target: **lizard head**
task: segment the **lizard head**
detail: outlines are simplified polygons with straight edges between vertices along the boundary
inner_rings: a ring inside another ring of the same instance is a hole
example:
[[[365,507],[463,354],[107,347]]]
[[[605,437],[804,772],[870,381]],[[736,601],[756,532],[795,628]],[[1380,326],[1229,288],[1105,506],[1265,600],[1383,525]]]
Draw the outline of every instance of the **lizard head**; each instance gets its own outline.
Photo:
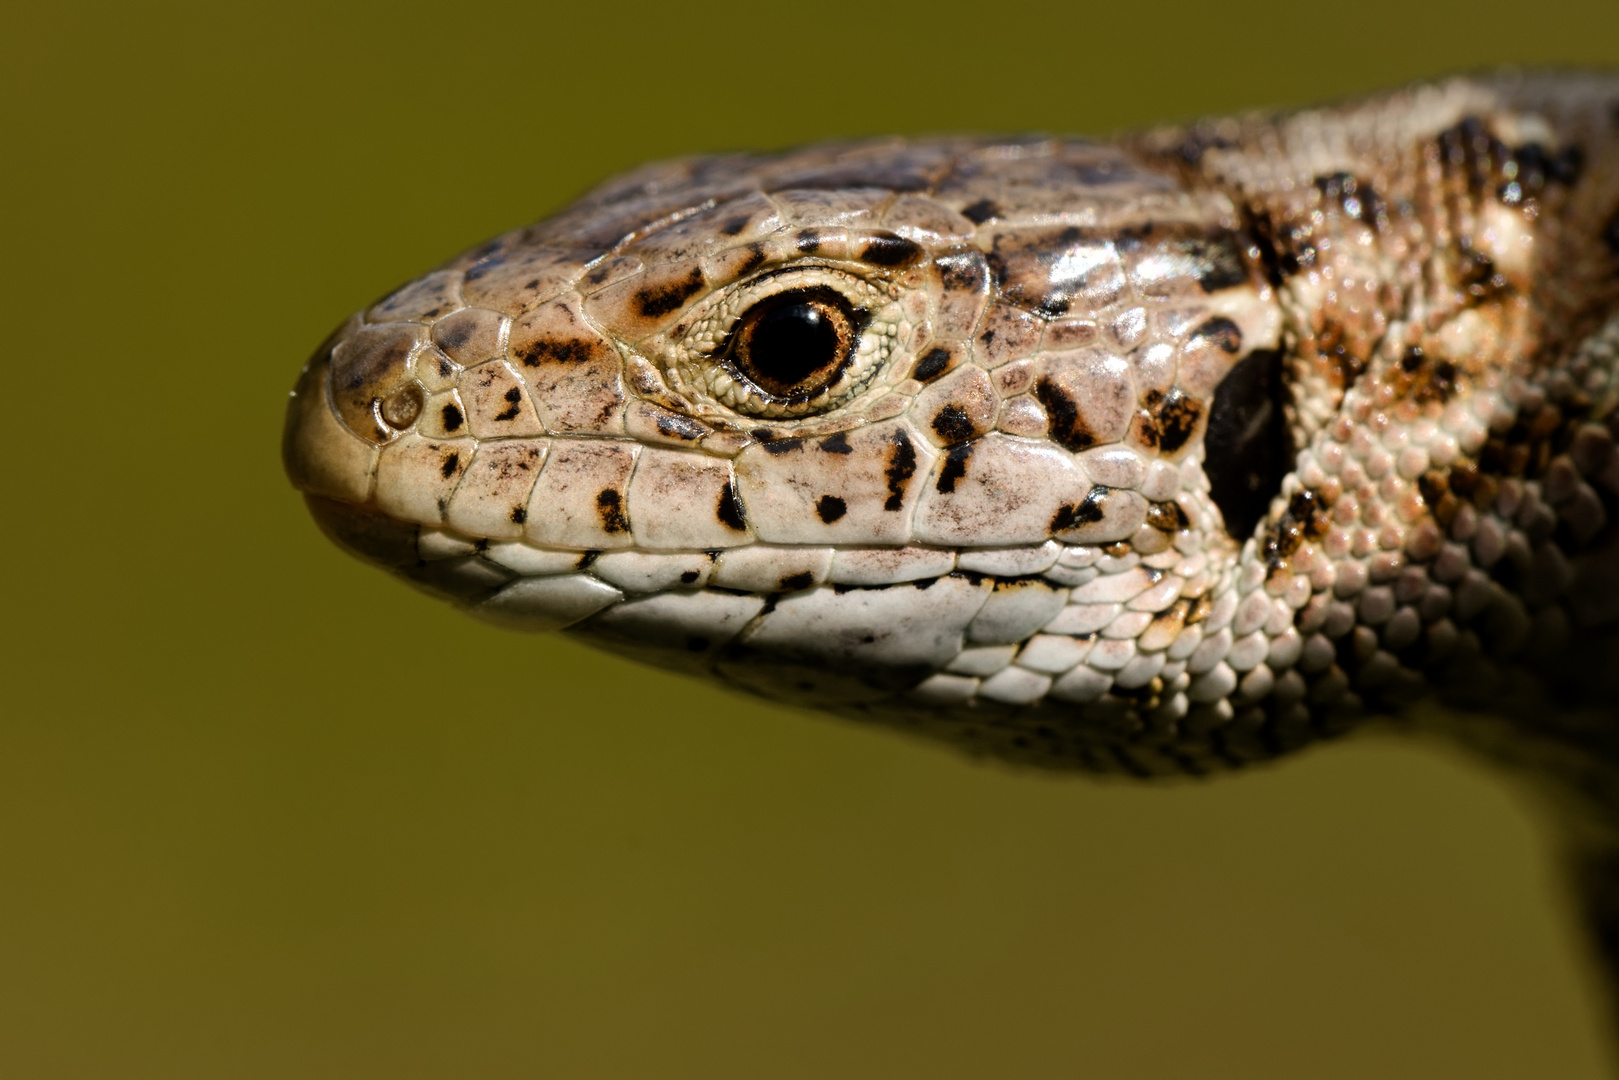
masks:
[[[1357,688],[1357,640],[1366,625],[1417,634],[1448,612],[1394,591],[1402,572],[1441,555],[1433,473],[1482,454],[1507,362],[1537,331],[1508,300],[1533,292],[1532,222],[1518,205],[1468,235],[1474,260],[1425,294],[1427,268],[1453,256],[1411,249],[1426,210],[1395,206],[1388,171],[1343,171],[1298,135],[1313,183],[1261,185],[1252,166],[1276,129],[1254,122],[1111,145],[1066,140],[881,142],[668,163],[614,181],[548,220],[475,249],[349,319],[306,365],[289,410],[284,459],[319,523],[337,542],[483,618],[510,627],[575,633],[623,655],[712,677],[774,698],[889,722],[1002,757],[1118,771],[1202,771],[1305,743],[1364,706]],[[1389,136],[1419,154],[1455,126],[1463,101]]]

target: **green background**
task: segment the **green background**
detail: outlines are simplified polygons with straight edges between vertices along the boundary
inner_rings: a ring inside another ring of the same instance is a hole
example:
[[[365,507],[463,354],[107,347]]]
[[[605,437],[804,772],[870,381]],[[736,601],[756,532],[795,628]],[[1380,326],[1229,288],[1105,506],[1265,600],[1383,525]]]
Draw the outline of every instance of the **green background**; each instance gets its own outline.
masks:
[[[1021,774],[632,666],[557,639],[484,629],[347,559],[319,536],[279,472],[280,412],[299,362],[346,313],[473,242],[546,213],[605,175],[654,156],[872,133],[955,129],[1099,131],[1251,106],[1292,104],[1499,62],[1619,64],[1619,4],[1512,2],[920,4],[43,4],[10,7],[0,77],[0,297],[8,374],[0,692],[0,1075],[20,1077],[1442,1077],[1599,1076],[1610,1063],[1603,1018],[1540,822],[1519,790],[1444,748],[1358,740],[1234,780],[1151,789]]]

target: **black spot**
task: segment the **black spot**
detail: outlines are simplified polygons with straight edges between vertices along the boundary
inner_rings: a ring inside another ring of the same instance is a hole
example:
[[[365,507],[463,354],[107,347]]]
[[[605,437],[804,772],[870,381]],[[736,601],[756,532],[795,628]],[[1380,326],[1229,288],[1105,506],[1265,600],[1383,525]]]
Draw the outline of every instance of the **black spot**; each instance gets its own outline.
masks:
[[[443,425],[446,431],[456,431],[461,427],[464,419],[461,410],[453,403],[444,406],[442,412]]]
[[[1202,413],[1202,406],[1198,400],[1183,393],[1179,388],[1174,388],[1166,395],[1156,415],[1156,422],[1160,437],[1160,446],[1166,453],[1174,453],[1186,444],[1195,430]]]
[[[1294,494],[1274,527],[1261,544],[1267,564],[1273,568],[1279,566],[1298,549],[1307,537],[1320,538],[1327,530],[1326,506],[1316,490],[1306,489]]]
[[[817,503],[817,514],[824,523],[830,524],[842,518],[848,512],[845,500],[839,497],[831,495],[823,495]]]
[[[772,441],[775,437],[775,433],[770,429],[761,427],[756,428],[749,432],[751,437],[761,442],[767,442]]]
[[[819,247],[822,239],[818,231],[810,228],[800,230],[795,239],[796,247],[799,252],[805,254],[813,254]]]
[[[581,555],[575,565],[575,569],[581,571],[590,567],[601,555],[601,550],[586,550]]]
[[[932,428],[946,444],[962,443],[975,435],[975,426],[971,418],[961,409],[955,405],[947,404],[941,408],[932,420]]]
[[[749,215],[740,215],[727,221],[720,229],[721,234],[729,236],[736,236],[746,227],[750,219]]]
[[[1063,446],[1072,451],[1078,451],[1092,446],[1096,439],[1085,427],[1074,401],[1049,378],[1043,377],[1035,384],[1034,395],[1047,412],[1051,435]]]
[[[814,578],[812,572],[804,571],[781,578],[779,584],[781,590],[790,592],[804,589],[809,587],[813,584]]]
[[[1276,350],[1257,350],[1235,365],[1215,390],[1204,440],[1205,456],[1204,469],[1210,483],[1210,496],[1221,511],[1228,534],[1239,540],[1250,537],[1291,468],[1292,451],[1284,411],[1283,354]]]
[[[1249,276],[1234,235],[1228,233],[1212,238],[1198,238],[1182,241],[1181,247],[1196,262],[1195,279],[1203,292],[1210,293],[1246,284]]]
[[[948,349],[936,347],[932,349],[920,358],[913,369],[913,377],[924,383],[928,382],[942,374],[947,369],[952,355]]]
[[[510,513],[510,519],[513,524],[522,524],[526,522],[527,511],[525,507],[513,507]]]
[[[1192,334],[1193,339],[1207,339],[1229,355],[1236,355],[1241,349],[1243,339],[1240,329],[1232,320],[1219,316],[1207,320],[1196,328]]]
[[[512,386],[503,396],[505,401],[509,402],[509,407],[493,417],[494,421],[508,421],[516,418],[520,410],[522,398],[521,389]]]
[[[1371,184],[1346,171],[1316,177],[1315,184],[1325,199],[1334,203],[1349,217],[1358,219],[1380,230],[1388,225],[1388,208]]]
[[[1610,217],[1602,233],[1602,237],[1610,252],[1615,258],[1619,258],[1619,209]]]
[[[1000,215],[999,207],[992,201],[986,198],[977,201],[962,209],[961,214],[975,224],[981,224]]]
[[[764,441],[762,444],[765,451],[773,456],[779,456],[802,448],[802,438],[787,438],[785,439]]]
[[[1425,352],[1420,346],[1412,346],[1407,349],[1400,362],[1402,370],[1408,373],[1414,373],[1425,363]]]
[[[455,473],[459,465],[459,453],[453,452],[445,457],[441,466],[441,472],[443,477],[447,479]]]
[[[629,531],[630,525],[629,520],[624,511],[621,493],[615,489],[608,488],[600,491],[597,496],[596,501],[598,512],[604,531],[611,534]]]
[[[936,484],[937,491],[941,493],[950,493],[954,491],[958,480],[965,476],[968,462],[975,448],[969,443],[951,448],[947,453]]]
[[[852,453],[854,448],[849,444],[846,432],[837,432],[821,441],[819,447],[823,452],[844,455]]]
[[[885,511],[898,511],[902,509],[906,486],[916,470],[917,456],[911,441],[904,430],[898,430],[894,437],[888,466],[884,470],[889,494],[884,506]]]
[[[733,482],[727,482],[720,494],[716,508],[716,518],[730,529],[741,532],[746,530],[746,522],[744,510]]]
[[[681,583],[689,585],[694,583],[700,578],[700,573],[696,571],[686,571],[681,574],[679,579]]]
[[[922,248],[913,242],[891,233],[876,233],[866,245],[860,255],[862,261],[876,265],[888,267],[895,267],[910,264],[922,256]]]
[[[703,425],[689,418],[673,414],[659,414],[656,419],[656,425],[659,432],[667,437],[690,441],[694,441],[703,437],[707,430]]]
[[[1050,532],[1059,533],[1086,524],[1100,522],[1104,516],[1102,502],[1111,489],[1096,484],[1089,491],[1084,499],[1078,505],[1070,504],[1060,507],[1054,516],[1050,526]]]
[[[639,312],[642,316],[653,318],[668,314],[678,309],[703,286],[703,278],[700,269],[693,267],[684,279],[657,286],[650,286],[639,291],[635,297]]]
[[[586,275],[586,279],[590,284],[599,285],[606,281],[611,272],[611,266],[607,263],[602,263],[593,267]]]

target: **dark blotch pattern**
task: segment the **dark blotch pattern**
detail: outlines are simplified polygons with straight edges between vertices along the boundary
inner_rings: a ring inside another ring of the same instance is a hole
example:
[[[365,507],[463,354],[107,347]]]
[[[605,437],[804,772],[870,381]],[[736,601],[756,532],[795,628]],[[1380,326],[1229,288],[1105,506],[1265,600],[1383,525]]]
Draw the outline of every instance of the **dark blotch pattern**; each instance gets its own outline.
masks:
[[[447,479],[453,475],[459,466],[459,453],[453,452],[445,457],[441,466],[441,473],[443,477]]]
[[[783,577],[779,582],[782,591],[796,591],[808,588],[814,583],[814,577],[812,573],[806,571]]]
[[[823,495],[818,502],[816,509],[819,517],[823,523],[831,524],[844,516],[848,510],[845,500],[839,497],[831,495]]]
[[[457,430],[462,426],[464,419],[462,412],[454,403],[443,406],[442,417],[443,425],[446,431],[453,432]]]

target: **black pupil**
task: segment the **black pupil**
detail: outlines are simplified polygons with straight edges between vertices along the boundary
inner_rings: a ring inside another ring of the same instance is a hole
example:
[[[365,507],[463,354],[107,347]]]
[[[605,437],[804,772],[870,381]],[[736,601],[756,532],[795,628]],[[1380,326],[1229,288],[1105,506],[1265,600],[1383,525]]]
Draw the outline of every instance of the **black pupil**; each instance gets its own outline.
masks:
[[[766,390],[775,393],[786,392],[797,388],[807,379],[838,359],[839,347],[839,330],[814,303],[794,302],[775,307],[762,315],[754,326],[747,343],[747,359],[750,376],[761,382]]]

